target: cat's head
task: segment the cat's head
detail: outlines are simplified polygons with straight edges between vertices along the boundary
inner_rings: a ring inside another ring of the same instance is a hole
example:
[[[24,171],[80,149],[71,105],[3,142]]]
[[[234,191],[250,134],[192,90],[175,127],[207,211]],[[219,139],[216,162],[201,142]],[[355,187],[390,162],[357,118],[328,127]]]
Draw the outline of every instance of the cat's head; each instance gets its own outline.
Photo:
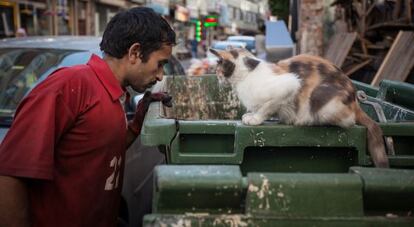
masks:
[[[233,84],[235,84],[241,81],[252,71],[258,66],[261,61],[259,60],[251,53],[248,50],[240,48],[229,48],[225,50],[210,49],[210,52],[217,56],[218,58],[217,64],[216,73],[219,77],[221,76],[225,78]]]

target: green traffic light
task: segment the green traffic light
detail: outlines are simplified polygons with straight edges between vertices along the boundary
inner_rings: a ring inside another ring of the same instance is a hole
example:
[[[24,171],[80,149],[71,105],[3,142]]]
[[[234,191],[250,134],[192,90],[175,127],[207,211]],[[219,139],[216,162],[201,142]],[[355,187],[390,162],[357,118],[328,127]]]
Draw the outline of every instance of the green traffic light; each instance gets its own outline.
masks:
[[[213,27],[218,25],[218,23],[216,22],[205,22],[204,25],[206,27]]]

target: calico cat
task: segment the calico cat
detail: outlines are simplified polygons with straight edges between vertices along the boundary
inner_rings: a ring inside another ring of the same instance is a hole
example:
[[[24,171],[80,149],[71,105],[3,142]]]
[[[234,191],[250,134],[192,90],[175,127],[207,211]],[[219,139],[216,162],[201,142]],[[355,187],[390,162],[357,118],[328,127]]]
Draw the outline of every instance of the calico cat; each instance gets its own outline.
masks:
[[[280,61],[275,64],[266,62],[258,59],[245,49],[238,49],[220,50],[210,49],[211,52],[219,58],[217,66],[217,74],[230,82],[242,104],[246,107],[247,111],[242,117],[243,124],[250,125],[258,125],[271,116],[277,114],[281,123],[297,125],[333,125],[345,128],[352,126],[357,123],[367,127],[368,149],[374,162],[375,166],[385,168],[389,166],[384,144],[381,128],[372,120],[366,114],[359,106],[356,97],[356,92],[350,79],[337,67],[323,58],[309,55],[299,55]]]

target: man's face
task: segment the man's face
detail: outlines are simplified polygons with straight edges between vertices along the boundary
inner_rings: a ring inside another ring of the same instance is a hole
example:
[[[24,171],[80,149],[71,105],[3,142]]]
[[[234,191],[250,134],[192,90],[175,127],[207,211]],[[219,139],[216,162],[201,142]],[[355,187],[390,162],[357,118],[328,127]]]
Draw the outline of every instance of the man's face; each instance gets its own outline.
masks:
[[[164,44],[159,50],[152,52],[149,56],[148,61],[144,63],[145,62],[138,61],[139,63],[133,65],[129,74],[126,79],[127,84],[131,86],[135,91],[139,92],[143,92],[147,89],[153,86],[157,81],[161,81],[163,77],[163,67],[168,61],[171,55],[172,51],[172,46]]]

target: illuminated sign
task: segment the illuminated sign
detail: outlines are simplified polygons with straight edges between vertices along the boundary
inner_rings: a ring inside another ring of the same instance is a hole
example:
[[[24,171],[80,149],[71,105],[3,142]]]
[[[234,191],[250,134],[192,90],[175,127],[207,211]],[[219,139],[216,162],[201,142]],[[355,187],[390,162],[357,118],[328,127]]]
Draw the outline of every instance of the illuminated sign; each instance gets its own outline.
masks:
[[[214,15],[209,15],[205,17],[204,23],[204,27],[213,27],[218,25],[218,16]]]

